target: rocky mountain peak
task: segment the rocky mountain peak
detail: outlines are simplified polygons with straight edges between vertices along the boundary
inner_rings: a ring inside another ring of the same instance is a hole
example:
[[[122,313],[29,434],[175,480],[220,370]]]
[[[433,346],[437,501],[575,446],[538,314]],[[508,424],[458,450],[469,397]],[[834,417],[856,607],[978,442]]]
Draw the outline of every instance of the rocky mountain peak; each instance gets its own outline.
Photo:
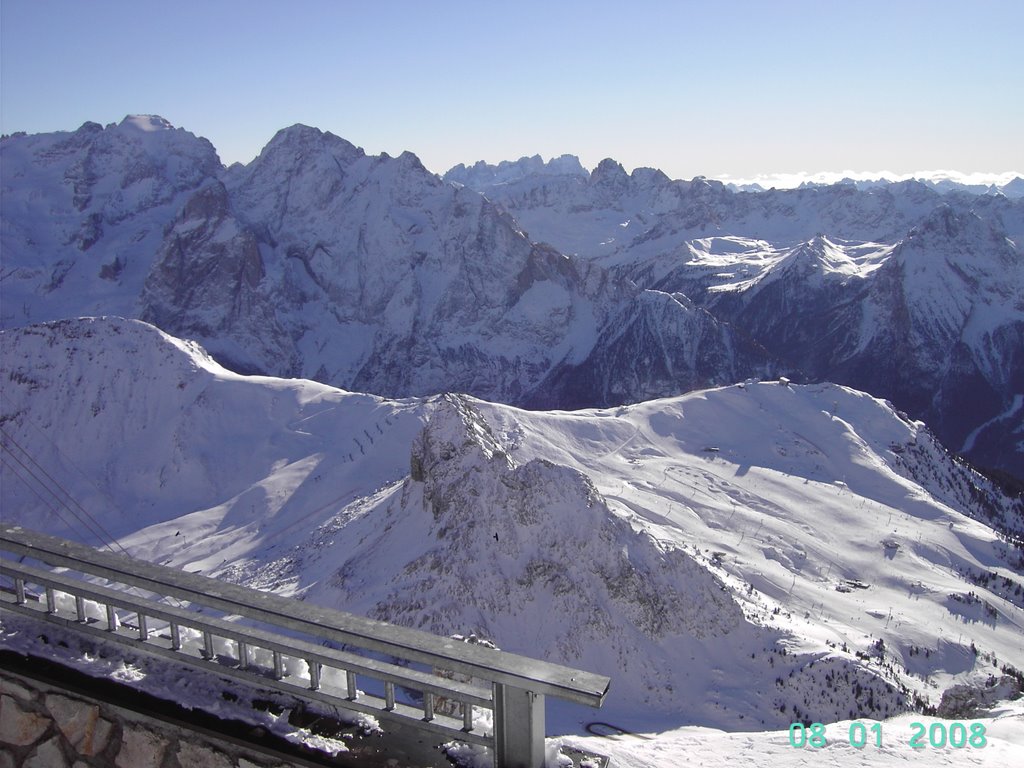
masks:
[[[295,124],[289,127],[279,130],[256,158],[262,163],[272,162],[276,165],[288,165],[297,169],[308,156],[326,152],[345,165],[365,156],[364,151],[342,138],[314,127],[302,124]]]
[[[966,223],[964,215],[956,213],[949,205],[940,205],[917,227],[909,233],[911,238],[925,236],[931,234],[937,234],[942,237],[949,238],[955,238],[959,236]]]
[[[417,154],[407,150],[401,153],[397,159],[402,167],[427,174],[430,173],[422,163]]]
[[[85,121],[74,133],[80,136],[86,136],[95,134],[100,132],[103,130],[103,126],[97,122],[89,121]]]
[[[563,154],[558,157],[550,159],[546,165],[549,172],[564,175],[569,175],[585,177],[589,175],[588,171],[584,168],[577,156],[570,154]]]
[[[546,162],[538,154],[528,157],[522,157],[515,161],[503,161],[494,166],[480,160],[470,166],[458,164],[444,174],[444,180],[479,190],[495,184],[514,184],[530,178],[560,176],[578,177],[585,180],[590,174],[582,165],[577,156],[566,154],[552,158]]]
[[[146,133],[158,131],[171,131],[176,129],[169,121],[162,117],[157,115],[128,115],[119,123],[119,128],[124,129],[130,129]]]
[[[829,269],[848,260],[841,247],[819,232],[808,241],[799,244],[790,250],[779,263],[776,271],[787,271],[795,267],[805,273],[818,269]]]
[[[726,635],[743,622],[741,609],[715,578],[679,549],[665,548],[615,514],[589,477],[579,470],[538,458],[520,464],[512,460],[474,402],[462,396],[444,395],[411,448],[411,475],[401,495],[406,519],[428,511],[431,533],[419,544],[426,550],[406,565],[388,585],[388,594],[376,603],[375,617],[447,633],[473,631],[515,651],[515,626],[526,623],[537,628],[546,657],[563,662],[597,663],[602,656],[639,645],[645,647],[667,636],[705,638]],[[657,678],[638,657],[635,666],[655,700],[671,700],[672,681]],[[492,567],[482,573],[474,562],[474,558],[485,557]]]
[[[622,186],[628,183],[629,177],[622,165],[618,162],[610,158],[605,158],[598,165],[591,174],[590,183],[594,185]]]
[[[639,186],[648,187],[654,187],[669,183],[672,181],[666,174],[659,169],[647,167],[639,167],[634,169],[630,176],[630,181]]]
[[[951,206],[944,204],[937,207],[917,226],[913,228],[895,251],[896,262],[900,264],[913,264],[926,261],[934,264],[936,255],[940,254],[955,259],[956,267],[951,266],[956,272],[981,270],[990,273],[996,269],[1009,269],[1020,275],[1016,250],[1003,229],[993,220],[984,220],[972,211],[956,211]]]
[[[443,463],[452,461],[456,457],[467,459],[467,466],[480,466],[495,461],[510,469],[511,463],[487,424],[464,395],[446,394],[440,397],[436,408],[427,424],[414,441],[411,456],[411,476],[414,481],[424,482],[428,476],[433,476]]]

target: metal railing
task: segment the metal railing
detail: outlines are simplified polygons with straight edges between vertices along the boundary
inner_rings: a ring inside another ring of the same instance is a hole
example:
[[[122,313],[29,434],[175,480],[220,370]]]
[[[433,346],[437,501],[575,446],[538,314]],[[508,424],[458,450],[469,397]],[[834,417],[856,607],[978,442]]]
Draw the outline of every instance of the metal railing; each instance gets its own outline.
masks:
[[[180,663],[209,669],[247,683],[287,693],[295,698],[411,724],[444,740],[457,740],[492,747],[496,768],[542,768],[544,761],[544,721],[545,695],[592,707],[601,707],[610,683],[607,677],[317,606],[202,576],[125,557],[15,526],[0,524],[0,550],[21,556],[22,562],[0,557],[0,574],[13,581],[13,588],[0,594],[0,606],[87,635]],[[483,683],[466,682],[406,666],[412,662]],[[478,725],[477,709],[492,710],[490,734]],[[360,689],[360,679],[369,680],[382,695],[369,694]],[[400,701],[396,689],[414,692],[412,703]],[[27,558],[62,569],[58,572],[23,562]],[[144,597],[128,593],[127,588],[148,592]],[[439,699],[445,700],[444,713],[435,710]],[[244,617],[246,624],[226,617]],[[95,582],[103,578],[113,587]]]

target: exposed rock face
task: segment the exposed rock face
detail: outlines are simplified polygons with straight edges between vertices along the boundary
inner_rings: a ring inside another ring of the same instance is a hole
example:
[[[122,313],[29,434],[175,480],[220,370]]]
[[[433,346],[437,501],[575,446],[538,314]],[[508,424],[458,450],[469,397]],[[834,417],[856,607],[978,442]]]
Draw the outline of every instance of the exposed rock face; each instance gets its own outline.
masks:
[[[518,181],[523,177],[536,174],[553,176],[562,175],[575,176],[585,180],[589,175],[576,156],[566,154],[545,163],[539,155],[521,158],[516,161],[503,161],[493,166],[481,160],[469,167],[460,164],[449,170],[444,176],[445,180],[475,189],[481,189],[492,185]]]
[[[227,189],[216,180],[194,194],[187,202],[165,237],[142,293],[142,319],[187,338],[217,339],[218,347],[237,370],[264,371],[272,366],[284,375],[297,366],[290,340],[277,323],[274,309],[259,288],[266,274],[258,243],[252,231],[230,213]]]
[[[940,208],[896,247],[890,260],[879,268],[868,288],[856,353],[836,356],[828,367],[856,388],[870,385],[878,395],[892,399],[933,425],[944,442],[956,447],[963,446],[973,428],[999,416],[1009,408],[1014,394],[1024,391],[1024,267],[1012,242],[1002,233],[973,215],[958,215],[948,208]]]
[[[631,279],[640,287],[684,294],[742,335],[750,336],[799,379],[840,382],[890,399],[900,408],[932,425],[942,439],[980,464],[1024,475],[1019,397],[1024,366],[1021,360],[1024,282],[1018,245],[1024,237],[1024,201],[1001,194],[971,194],[911,181],[860,188],[852,183],[740,194],[705,178],[674,182],[648,168],[627,174],[618,163],[606,159],[590,174],[560,173],[552,162],[542,170],[525,162],[498,169],[474,166],[471,173],[455,168],[446,179],[463,180],[507,208],[532,235]]]
[[[224,169],[209,143],[152,116],[136,116],[105,128],[89,122],[73,133],[9,137],[0,146],[4,214],[0,227],[4,264],[0,325],[10,327],[76,316],[109,315],[144,318],[170,333],[197,340],[235,370],[301,377],[391,397],[457,391],[520,405],[566,407],[620,404],[781,371],[798,380],[833,380],[870,391],[931,424],[943,440],[981,464],[1024,474],[1020,412],[1024,388],[1024,283],[1018,245],[1024,235],[1024,200],[997,194],[940,193],[935,187],[912,181],[861,189],[852,184],[750,193],[701,178],[674,182],[655,169],[626,170],[609,158],[589,174],[574,157],[454,168],[442,181],[411,155],[372,157],[339,137],[300,125],[280,131],[251,164]]]
[[[979,717],[985,709],[1000,701],[1013,700],[1021,694],[1021,684],[1011,676],[1002,676],[1001,678],[991,677],[982,684],[976,685],[965,684],[954,686],[944,691],[937,712],[938,716],[949,719],[974,718]]]
[[[531,652],[556,661],[600,669],[612,662],[649,685],[652,699],[666,705],[672,698],[672,675],[629,648],[650,647],[654,659],[670,638],[706,641],[728,634],[744,620],[739,606],[715,578],[679,549],[663,547],[611,511],[588,477],[574,469],[535,459],[519,466],[510,459],[470,400],[449,394],[442,399],[411,449],[411,475],[402,492],[400,508],[387,512],[387,518],[403,519],[404,534],[380,516],[365,546],[367,551],[390,552],[389,538],[407,536],[410,528],[425,532],[405,554],[407,562],[394,564],[393,576],[371,586],[350,577],[366,559],[363,552],[341,566],[334,584],[344,590],[358,590],[357,601],[372,601],[374,617],[443,634],[472,631],[513,652],[524,635],[537,636]],[[489,566],[482,569],[476,557],[487,558]]]
[[[746,337],[735,333],[681,294],[670,294],[649,290],[641,293],[604,326],[590,355],[579,363],[562,362],[527,402],[531,407],[552,408],[578,408],[615,405],[663,397],[668,394],[724,384],[744,378],[744,372],[754,370],[767,373],[764,349]]]
[[[1016,398],[1024,389],[1024,268],[1015,245],[1001,229],[973,214],[958,214],[946,206],[938,208],[894,247],[880,248],[867,260],[858,261],[857,248],[818,237],[784,252],[778,260],[755,278],[726,290],[715,290],[700,266],[683,266],[661,279],[661,284],[694,294],[717,315],[749,333],[793,369],[812,380],[834,380],[886,398],[931,426],[945,443],[963,451],[979,463],[1024,474],[1024,455],[1009,448],[1020,442]]]
[[[11,137],[0,143],[0,183],[5,204],[0,233],[4,264],[3,297],[0,319],[4,328],[72,316],[99,314],[134,315],[141,288],[152,264],[152,256],[162,241],[164,227],[173,219],[192,192],[220,174],[221,166],[212,144],[153,116],[136,116],[106,127],[87,122],[74,132]]]
[[[4,252],[11,269],[4,282],[4,326],[97,313],[140,317],[173,334],[201,341],[217,358],[241,371],[313,378],[352,389],[396,396],[458,390],[506,402],[547,401],[576,395],[559,389],[553,371],[610,355],[596,346],[613,331],[605,327],[644,310],[645,296],[633,284],[530,240],[511,217],[473,190],[442,182],[411,155],[370,157],[344,139],[301,125],[280,131],[251,165],[221,169],[209,144],[152,117],[134,117],[106,130],[89,123],[73,134],[12,138],[4,141],[4,193],[19,201],[4,218]],[[675,359],[672,376],[659,364],[632,363],[629,380],[612,384],[604,394],[616,402],[681,391],[696,382],[725,380],[763,370],[764,353],[732,358],[732,333],[684,302],[666,308],[672,330],[658,334],[649,360]],[[560,173],[584,173],[577,160],[567,157],[553,167]],[[701,325],[700,341],[672,334]],[[703,358],[687,352],[695,343],[712,349]]]
[[[456,390],[510,402],[526,402],[536,390],[555,400],[573,393],[557,388],[550,374],[558,366],[576,367],[600,351],[603,328],[641,311],[647,298],[632,285],[526,238],[512,219],[474,191],[444,183],[424,169],[414,155],[370,157],[346,141],[303,125],[281,131],[252,165],[226,172],[223,185],[212,185],[197,193],[168,232],[142,297],[143,317],[171,333],[201,340],[217,357],[243,369],[313,378],[349,388],[394,396]],[[676,327],[647,340],[657,346],[649,360],[675,359],[677,369],[667,376],[661,365],[633,362],[630,381],[615,384],[607,396],[617,402],[679,391],[698,381],[723,380],[758,370],[764,355],[731,356],[732,332],[685,302],[664,309]],[[698,342],[675,331],[701,325]],[[695,343],[710,350],[704,358],[687,352]]]

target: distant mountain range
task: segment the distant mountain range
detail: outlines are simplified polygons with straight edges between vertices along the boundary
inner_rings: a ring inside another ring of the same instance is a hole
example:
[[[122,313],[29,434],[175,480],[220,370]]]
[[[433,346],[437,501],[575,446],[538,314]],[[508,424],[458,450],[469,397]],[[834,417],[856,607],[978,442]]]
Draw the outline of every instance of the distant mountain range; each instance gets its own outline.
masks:
[[[1024,178],[1016,176],[1004,183],[978,183],[942,175],[914,174],[909,179],[923,184],[941,193],[952,192],[965,192],[973,194],[1001,194],[1011,198],[1024,198]],[[848,184],[860,189],[869,189],[883,186],[907,179],[896,180],[882,176],[858,178],[845,177],[834,181],[821,181],[803,180],[797,187],[829,186],[836,184]],[[766,182],[729,182],[727,186],[736,191],[764,191],[776,185]]]
[[[511,213],[530,236],[632,281],[640,288],[681,294],[765,348],[777,366],[806,381],[838,381],[889,399],[898,407],[927,422],[949,444],[982,465],[1024,475],[1024,261],[1018,244],[1024,242],[1024,200],[1004,194],[961,189],[945,192],[917,181],[865,185],[843,184],[761,192],[737,192],[710,180],[674,181],[654,169],[635,169],[631,174],[609,159],[589,173],[572,157],[561,157],[543,164],[536,157],[492,166],[455,167],[444,178],[476,189]]]
[[[3,142],[4,224],[2,234],[5,263],[3,324],[8,327],[70,316],[115,314],[146,319],[172,334],[201,341],[219,359],[240,371],[311,378],[347,388],[393,396],[459,391],[508,402],[629,401],[765,373],[769,367],[764,351],[682,297],[640,289],[600,267],[529,240],[513,219],[477,192],[443,182],[412,155],[371,157],[336,136],[299,125],[280,132],[251,165],[222,169],[210,144],[156,118],[131,118],[105,129],[90,123],[73,133],[10,138]],[[633,358],[621,377],[614,368],[627,347]],[[578,379],[592,389],[585,396],[564,389]]]
[[[141,318],[176,336],[198,340],[220,361],[239,371],[311,378],[337,386],[394,397],[454,391],[521,406],[559,408],[618,405],[779,373],[804,381],[837,381],[890,399],[979,464],[1024,476],[1024,361],[1024,280],[1018,246],[1024,233],[1024,203],[1014,191],[942,190],[917,182],[740,192],[709,180],[674,181],[654,169],[626,170],[607,159],[590,173],[573,157],[453,168],[443,178],[427,171],[413,154],[371,156],[332,134],[299,125],[281,131],[250,165],[223,168],[211,143],[153,116],[135,116],[107,128],[89,122],[75,132],[7,137],[0,141],[2,326],[10,328],[69,317],[107,315]]]
[[[825,173],[782,174],[743,181],[720,180],[728,189],[738,192],[762,192],[774,189],[809,188],[831,186],[839,184],[852,186],[858,189],[871,189],[908,181],[920,183],[941,193],[954,192],[995,195],[1017,198],[1024,196],[1024,178],[1010,173],[996,174],[961,174],[937,171],[926,172],[912,174],[860,173],[849,174]],[[539,155],[491,164],[481,160],[469,166],[460,163],[448,171],[445,178],[476,188],[484,185],[514,181],[530,174],[564,175],[573,174],[585,177],[590,174],[576,155],[566,154],[546,161]]]

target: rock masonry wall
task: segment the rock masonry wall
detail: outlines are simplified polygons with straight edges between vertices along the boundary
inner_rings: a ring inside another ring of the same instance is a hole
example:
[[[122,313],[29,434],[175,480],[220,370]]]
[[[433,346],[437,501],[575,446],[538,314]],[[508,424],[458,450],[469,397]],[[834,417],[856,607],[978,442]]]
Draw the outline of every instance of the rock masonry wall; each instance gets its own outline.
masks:
[[[222,741],[103,702],[92,700],[4,670],[0,670],[0,768],[175,768],[289,768],[291,764],[269,759],[232,742]]]

